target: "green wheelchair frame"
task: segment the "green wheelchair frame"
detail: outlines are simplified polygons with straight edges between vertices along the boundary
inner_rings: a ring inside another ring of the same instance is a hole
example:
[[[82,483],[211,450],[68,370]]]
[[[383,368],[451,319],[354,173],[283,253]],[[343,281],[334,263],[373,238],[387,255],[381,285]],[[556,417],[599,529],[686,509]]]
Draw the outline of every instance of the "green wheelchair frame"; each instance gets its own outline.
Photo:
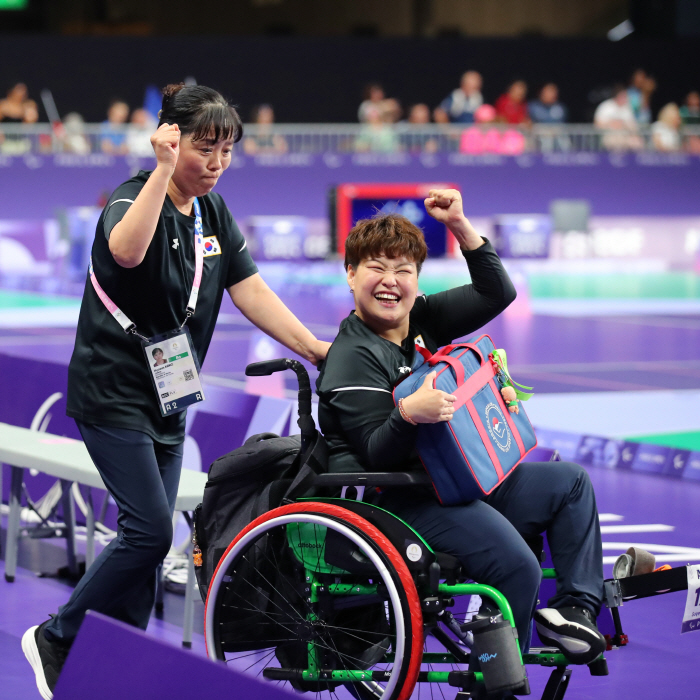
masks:
[[[454,690],[458,699],[500,697],[505,693],[530,695],[526,665],[553,668],[541,700],[563,700],[572,671],[565,655],[552,648],[534,649],[522,655],[513,633],[511,650],[522,670],[522,683],[493,691],[499,680],[477,666],[465,641],[469,626],[457,623],[449,610],[459,596],[480,596],[493,602],[492,622],[498,615],[515,630],[513,615],[508,599],[491,586],[466,581],[455,558],[435,553],[419,534],[395,515],[360,500],[365,487],[429,485],[427,474],[393,473],[317,474],[313,485],[321,491],[355,488],[357,498],[304,498],[272,510],[254,521],[236,537],[220,561],[210,585],[205,612],[205,635],[209,657],[226,661],[225,621],[227,605],[235,608],[226,592],[256,557],[268,566],[250,585],[250,595],[235,594],[254,612],[256,598],[264,603],[268,624],[296,644],[297,656],[285,664],[272,638],[257,673],[272,681],[288,682],[297,689],[337,696],[335,689],[342,684],[356,700],[408,700],[416,683],[436,683]],[[626,645],[618,610],[624,598],[639,598],[688,588],[684,567],[625,579],[610,579],[605,582],[606,605],[611,609],[616,633],[608,638],[608,650]],[[303,453],[316,431],[311,417],[309,379],[302,365],[292,360],[279,360],[248,366],[246,373],[265,374],[293,368],[300,380],[300,421]],[[379,614],[381,629],[377,631],[330,625],[334,614],[366,608]],[[341,635],[364,637],[374,656],[368,665],[341,649]],[[261,542],[281,541],[286,564],[276,554],[267,562],[260,558]],[[602,655],[588,665],[591,675],[608,675],[606,658]],[[441,644],[445,651],[424,650],[425,633]],[[283,594],[274,588],[270,566],[285,581]],[[543,568],[543,579],[557,578],[554,568]],[[276,601],[270,593],[259,594],[264,587],[275,589]],[[268,665],[275,653],[281,667]],[[451,670],[433,670],[433,665],[449,665]],[[297,578],[285,574],[290,562]],[[252,653],[245,649],[242,658],[249,659]],[[369,646],[373,634],[380,640]]]

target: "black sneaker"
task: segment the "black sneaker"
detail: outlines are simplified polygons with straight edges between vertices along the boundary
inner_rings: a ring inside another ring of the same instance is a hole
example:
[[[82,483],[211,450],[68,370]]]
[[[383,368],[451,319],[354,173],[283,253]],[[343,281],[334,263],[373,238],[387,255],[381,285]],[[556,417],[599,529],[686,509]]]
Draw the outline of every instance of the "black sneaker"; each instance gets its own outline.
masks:
[[[22,649],[35,674],[37,686],[41,695],[44,700],[53,700],[53,691],[70,649],[70,645],[64,643],[48,641],[44,634],[44,628],[49,624],[50,619],[38,626],[32,627],[25,632],[22,638]]]
[[[587,664],[593,661],[606,650],[606,640],[598,630],[592,614],[585,608],[573,606],[559,609],[547,608],[536,610],[534,617],[538,634],[542,641],[561,650],[570,661],[575,664]]]

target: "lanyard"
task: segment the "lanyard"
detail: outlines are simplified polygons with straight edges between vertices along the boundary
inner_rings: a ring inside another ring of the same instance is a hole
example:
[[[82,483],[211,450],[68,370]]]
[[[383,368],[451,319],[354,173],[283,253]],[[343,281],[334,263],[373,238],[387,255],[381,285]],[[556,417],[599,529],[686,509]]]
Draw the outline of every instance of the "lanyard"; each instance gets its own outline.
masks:
[[[181,329],[190,317],[195,313],[202,276],[204,251],[203,250],[203,230],[201,212],[197,197],[194,201],[195,222],[194,233],[195,263],[195,271],[192,289],[189,298],[186,309],[186,316],[181,326]],[[129,318],[110,298],[101,287],[95,275],[91,256],[89,267],[89,274],[94,290],[109,312],[121,326],[126,333],[132,333],[148,341],[136,331],[136,325]]]

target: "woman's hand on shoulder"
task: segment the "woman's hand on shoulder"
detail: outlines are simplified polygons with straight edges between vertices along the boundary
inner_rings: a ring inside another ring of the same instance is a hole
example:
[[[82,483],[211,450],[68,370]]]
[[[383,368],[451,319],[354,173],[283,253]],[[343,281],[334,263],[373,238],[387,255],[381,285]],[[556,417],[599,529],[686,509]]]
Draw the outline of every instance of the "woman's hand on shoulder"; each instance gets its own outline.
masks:
[[[313,365],[318,367],[320,363],[324,361],[331,346],[330,342],[319,340],[318,340],[309,348],[313,356],[308,359]]]
[[[417,423],[435,423],[443,421],[450,421],[454,413],[454,404],[456,397],[438,389],[433,388],[433,382],[437,373],[433,371],[426,376],[420,388],[411,395],[403,399],[402,404],[404,410],[411,419]]]
[[[166,123],[161,125],[151,137],[150,140],[153,147],[158,165],[164,166],[174,170],[179,156],[179,148],[181,133],[177,124],[170,125]]]

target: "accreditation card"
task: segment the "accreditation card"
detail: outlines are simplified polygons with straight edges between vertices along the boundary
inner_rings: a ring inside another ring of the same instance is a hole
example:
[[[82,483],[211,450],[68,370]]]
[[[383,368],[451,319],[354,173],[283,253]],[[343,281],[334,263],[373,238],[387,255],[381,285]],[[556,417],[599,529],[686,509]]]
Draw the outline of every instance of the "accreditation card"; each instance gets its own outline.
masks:
[[[148,342],[143,343],[146,359],[153,382],[161,414],[167,416],[184,410],[191,405],[205,400],[199,375],[200,367],[187,326],[151,338]]]

